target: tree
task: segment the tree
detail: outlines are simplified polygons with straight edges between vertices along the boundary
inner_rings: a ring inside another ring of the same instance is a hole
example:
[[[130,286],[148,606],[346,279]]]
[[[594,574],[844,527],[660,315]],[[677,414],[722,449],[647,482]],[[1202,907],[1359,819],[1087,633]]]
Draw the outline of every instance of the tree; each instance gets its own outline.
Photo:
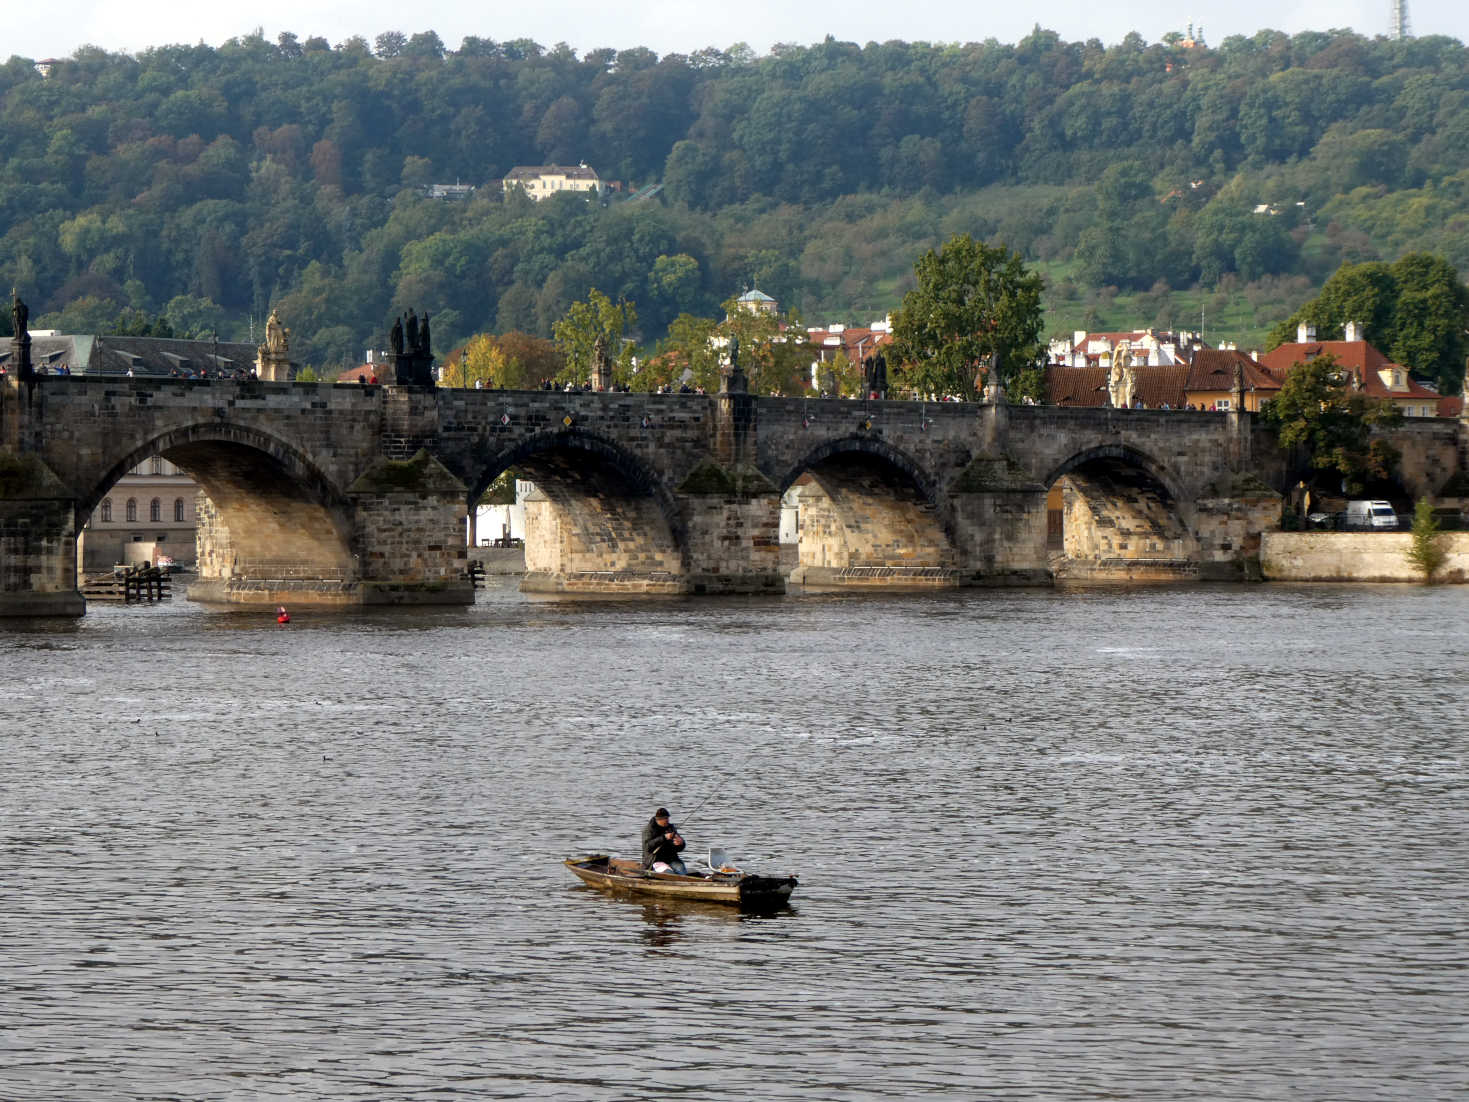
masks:
[[[442,374],[441,385],[448,387],[472,388],[478,383],[491,388],[505,375],[506,358],[490,335],[480,334],[471,338],[464,347],[450,354],[446,361]]]
[[[555,378],[564,365],[553,341],[513,329],[495,338],[495,344],[505,357],[505,374],[496,381],[505,389],[534,389],[544,381]]]
[[[1447,553],[1442,544],[1438,522],[1435,518],[1431,504],[1425,499],[1420,499],[1416,504],[1415,508],[1410,547],[1405,553],[1408,562],[1422,573],[1425,584],[1432,584],[1435,575],[1447,558]]]
[[[741,305],[735,297],[723,303],[726,317],[715,329],[715,348],[728,349],[730,340],[738,340],[740,364],[746,376],[751,393],[788,395],[802,393],[809,383],[809,368],[813,353],[806,341],[806,330],[794,316],[752,311]],[[708,388],[718,386],[717,369],[716,377],[700,384]],[[726,354],[720,351],[716,361]]]
[[[1292,367],[1277,397],[1265,407],[1265,421],[1276,427],[1282,448],[1301,448],[1311,468],[1339,475],[1345,493],[1359,497],[1369,482],[1392,478],[1400,456],[1387,440],[1371,436],[1374,427],[1388,427],[1401,421],[1401,412],[1390,403],[1369,398],[1353,387],[1350,375],[1339,368],[1334,356],[1326,355]]]
[[[893,315],[893,354],[898,363],[896,381],[922,394],[956,395],[972,401],[978,394],[977,377],[985,365],[998,363],[1000,377],[1008,384],[1023,370],[1034,365],[1041,353],[1043,279],[1027,270],[1020,257],[1001,245],[989,246],[965,234],[954,236],[938,250],[929,250],[915,265],[918,287],[904,296],[901,308]]]
[[[633,342],[623,337],[637,325],[637,314],[633,304],[625,301],[614,303],[596,288],[592,288],[586,300],[574,302],[560,321],[554,322],[553,331],[556,345],[566,364],[558,378],[571,382],[590,381],[595,348],[599,337],[614,365],[614,378],[621,382],[630,374],[632,360],[638,350]]]
[[[636,382],[638,389],[651,391],[663,386],[677,387],[687,379],[689,385],[709,390],[717,386],[718,370],[718,357],[711,341],[718,327],[716,320],[682,313],[669,324],[666,337],[659,345],[656,354],[640,367]]]

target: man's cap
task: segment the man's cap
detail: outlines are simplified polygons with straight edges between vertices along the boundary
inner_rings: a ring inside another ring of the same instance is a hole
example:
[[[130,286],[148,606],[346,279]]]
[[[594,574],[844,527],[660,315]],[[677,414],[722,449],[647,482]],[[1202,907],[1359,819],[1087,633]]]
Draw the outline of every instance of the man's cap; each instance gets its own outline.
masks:
[[[666,808],[660,807],[655,811],[654,816],[655,819],[660,818],[669,818],[669,813]]]

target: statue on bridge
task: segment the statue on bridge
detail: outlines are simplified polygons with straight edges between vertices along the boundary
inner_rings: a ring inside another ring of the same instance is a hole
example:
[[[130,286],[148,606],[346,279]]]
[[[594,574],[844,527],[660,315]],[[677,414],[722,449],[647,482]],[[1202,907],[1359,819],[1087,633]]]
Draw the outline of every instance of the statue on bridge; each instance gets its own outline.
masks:
[[[289,381],[292,376],[289,352],[290,330],[281,324],[277,311],[273,308],[268,316],[264,342],[257,347],[256,378],[267,381]]]
[[[612,365],[608,354],[605,334],[599,333],[593,343],[590,372],[590,381],[594,391],[608,391],[612,389],[613,380]]]
[[[1000,357],[997,351],[992,357],[986,372],[982,395],[984,401],[992,405],[1001,405],[1007,403],[1007,397],[1000,369]]]
[[[1136,372],[1132,365],[1131,351],[1123,350],[1115,356],[1109,373],[1107,386],[1110,405],[1114,408],[1130,408],[1133,404],[1136,388]]]
[[[28,336],[28,319],[29,311],[27,306],[18,296],[18,291],[13,287],[12,291],[13,299],[12,308],[13,338],[20,339]]]
[[[274,354],[282,354],[288,352],[290,331],[281,324],[277,311],[273,308],[266,322],[266,337],[264,347],[267,352]]]
[[[729,339],[727,362],[721,367],[720,393],[748,393],[748,383],[739,361],[740,344],[737,335],[732,335]]]
[[[426,311],[421,322],[411,307],[405,318],[401,315],[396,318],[389,334],[389,363],[392,369],[392,381],[399,385],[433,387],[431,340],[430,335],[430,316]]]
[[[12,346],[16,362],[18,379],[23,382],[30,382],[35,378],[30,356],[31,338],[28,329],[29,307],[18,297],[18,292],[13,286],[12,293],[12,321],[13,329]]]
[[[885,396],[887,388],[887,366],[885,355],[880,351],[875,354],[867,357],[863,361],[864,389],[867,395],[881,398]]]

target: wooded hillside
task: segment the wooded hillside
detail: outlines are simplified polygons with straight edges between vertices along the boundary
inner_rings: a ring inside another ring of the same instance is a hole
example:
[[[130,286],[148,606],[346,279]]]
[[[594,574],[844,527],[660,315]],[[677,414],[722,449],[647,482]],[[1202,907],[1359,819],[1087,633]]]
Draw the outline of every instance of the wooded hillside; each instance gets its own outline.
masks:
[[[1104,324],[1191,326],[1203,310],[1215,335],[1247,342],[1298,308],[1344,260],[1393,259],[1409,249],[1436,252],[1469,271],[1469,53],[1454,39],[1370,40],[1342,32],[1234,37],[1213,48],[1170,42],[1071,43],[1040,29],[1017,44],[818,44],[755,56],[746,48],[659,57],[646,50],[587,52],[470,38],[451,51],[431,32],[344,41],[244,38],[218,46],[165,46],[133,56],[85,48],[43,77],[28,58],[0,65],[0,281],[25,289],[38,325],[97,332],[127,309],[166,317],[175,332],[241,337],[277,304],[308,363],[353,361],[400,309],[432,310],[440,347],[480,331],[518,329],[541,334],[591,288],[636,302],[645,341],[656,339],[679,312],[705,313],[753,282],[813,323],[869,320],[895,307],[920,253],[959,231],[1010,245],[1046,274],[1049,328]],[[498,179],[514,165],[581,161],[630,189],[661,181],[662,194],[648,201],[502,198]],[[426,198],[423,185],[460,181],[480,186],[468,203]]]

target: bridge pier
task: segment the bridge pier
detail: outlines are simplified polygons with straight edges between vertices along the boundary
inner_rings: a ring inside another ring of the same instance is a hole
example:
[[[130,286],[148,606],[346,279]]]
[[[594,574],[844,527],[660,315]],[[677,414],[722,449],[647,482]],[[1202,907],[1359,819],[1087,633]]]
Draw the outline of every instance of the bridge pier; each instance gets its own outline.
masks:
[[[995,452],[973,459],[956,480],[950,497],[957,543],[962,555],[958,584],[985,587],[1049,585],[1052,580],[1047,551],[1047,489],[1007,456]]]
[[[786,587],[779,560],[779,493],[758,471],[731,472],[709,459],[694,470],[666,499],[608,482],[596,496],[575,494],[552,478],[538,484],[537,492],[526,500],[526,575],[521,588],[529,592],[567,593],[696,595],[782,593]]]
[[[210,603],[264,605],[288,603],[344,607],[392,604],[473,604],[473,586],[467,575],[468,554],[463,535],[466,509],[464,485],[422,450],[409,461],[379,460],[348,489],[345,502],[331,509],[307,508],[289,498],[265,498],[257,487],[244,501],[228,499],[224,510],[210,498],[199,509],[197,543],[200,576],[188,591],[188,599]]]
[[[0,452],[0,616],[76,616],[84,613],[86,604],[77,587],[75,502],[55,474],[37,456]]]
[[[685,591],[694,595],[783,594],[787,586],[780,562],[780,493],[754,470],[736,479],[735,491],[715,494],[684,493],[680,505],[690,549]]]

